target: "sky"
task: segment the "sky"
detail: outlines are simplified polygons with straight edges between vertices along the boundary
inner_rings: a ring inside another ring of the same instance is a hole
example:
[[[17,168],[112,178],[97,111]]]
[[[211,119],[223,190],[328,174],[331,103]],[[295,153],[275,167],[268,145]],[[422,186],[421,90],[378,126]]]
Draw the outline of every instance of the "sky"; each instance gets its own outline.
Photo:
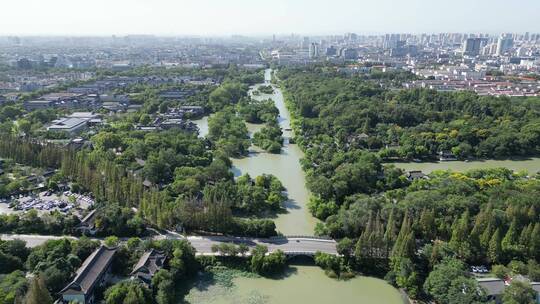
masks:
[[[363,34],[398,33],[479,32],[486,33],[515,32],[540,32],[540,0],[271,0],[267,1],[253,0],[0,0],[0,35],[117,35],[136,34],[222,36],[236,34],[244,35],[297,34],[311,35],[322,34],[341,34],[347,32]]]

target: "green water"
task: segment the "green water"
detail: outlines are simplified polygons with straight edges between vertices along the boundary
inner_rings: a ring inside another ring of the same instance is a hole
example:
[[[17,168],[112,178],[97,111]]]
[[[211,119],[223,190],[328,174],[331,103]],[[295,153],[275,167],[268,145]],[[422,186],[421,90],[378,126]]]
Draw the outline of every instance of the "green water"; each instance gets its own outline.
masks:
[[[249,156],[239,159],[233,159],[233,172],[238,176],[248,172],[252,177],[263,174],[272,174],[278,177],[286,189],[289,199],[285,204],[287,212],[278,215],[273,219],[277,225],[277,230],[286,235],[312,235],[314,230],[316,219],[312,217],[307,208],[307,203],[310,195],[305,185],[305,176],[300,165],[299,160],[303,157],[303,153],[297,145],[288,143],[288,138],[292,137],[292,131],[287,130],[291,128],[290,123],[290,114],[286,107],[282,93],[277,87],[271,95],[262,94],[254,97],[256,99],[266,99],[271,98],[279,110],[279,114],[278,121],[283,131],[283,136],[285,139],[284,145],[280,154],[275,154],[267,153],[254,146],[250,148]],[[257,125],[248,123],[247,125],[250,135],[262,128],[262,124]],[[270,76],[267,71],[266,78],[269,82]]]
[[[294,266],[289,269],[284,279],[250,278],[241,277],[233,279],[233,286],[225,286],[209,279],[199,281],[189,292],[185,298],[185,303],[196,304],[271,304],[304,303],[314,304],[333,303],[397,304],[403,302],[400,293],[394,288],[382,280],[366,277],[359,277],[346,281],[339,281],[335,279],[328,278],[321,269],[315,266]]]
[[[516,171],[520,171],[524,170],[529,172],[530,174],[534,174],[540,170],[540,158],[527,158],[527,159],[499,160],[469,161],[470,162],[460,161],[434,162],[418,163],[411,162],[409,163],[392,163],[397,167],[401,168],[407,171],[412,170],[420,170],[425,173],[429,173],[436,170],[450,170],[463,172],[468,170],[475,169],[491,168],[504,167]]]
[[[357,277],[347,281],[340,281],[327,277],[319,267],[313,266],[301,266],[291,265],[283,279],[270,279],[259,277],[238,277],[233,279],[227,284],[222,284],[214,279],[208,274],[203,274],[195,281],[185,297],[185,303],[196,304],[262,304],[311,303],[309,304],[338,303],[396,304],[403,303],[399,292],[383,280],[366,277]],[[241,159],[233,159],[233,171],[236,176],[246,173],[255,176],[265,173],[273,174],[279,178],[287,190],[289,199],[285,205],[287,212],[279,215],[274,219],[278,230],[287,235],[313,235],[314,227],[316,220],[310,215],[306,205],[310,195],[305,185],[305,176],[298,161],[303,157],[303,153],[297,145],[289,144],[287,140],[280,154],[267,153],[251,146],[249,156]],[[272,98],[280,111],[279,124],[284,129],[290,129],[290,115],[286,108],[281,91],[275,90],[274,94],[257,96],[256,98]],[[201,120],[196,122],[204,136],[207,129],[207,121]],[[264,125],[246,124],[251,135]],[[284,131],[283,137],[288,138],[292,136],[291,131]],[[266,72],[266,80],[270,79],[269,71]]]

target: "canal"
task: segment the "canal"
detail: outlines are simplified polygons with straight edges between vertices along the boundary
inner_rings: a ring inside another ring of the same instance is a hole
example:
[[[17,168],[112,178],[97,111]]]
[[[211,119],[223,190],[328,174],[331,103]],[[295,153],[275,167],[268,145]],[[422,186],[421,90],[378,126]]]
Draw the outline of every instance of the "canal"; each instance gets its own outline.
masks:
[[[345,281],[328,278],[319,267],[303,263],[299,265],[293,263],[283,277],[278,279],[239,276],[232,279],[232,284],[222,284],[203,273],[194,281],[185,298],[185,303],[198,304],[235,304],[239,303],[258,304],[308,303],[312,304],[341,303],[397,304],[404,303],[399,292],[383,280],[367,277],[358,277]],[[280,154],[270,154],[252,146],[248,156],[240,159],[233,159],[233,171],[236,177],[248,172],[253,177],[264,173],[276,175],[287,189],[289,200],[285,204],[286,212],[278,215],[274,218],[278,230],[285,235],[313,235],[316,220],[312,217],[307,208],[310,193],[305,186],[305,176],[299,162],[304,154],[296,144],[289,144],[287,139],[292,136],[290,122],[290,114],[286,108],[282,92],[276,87],[272,95],[253,96],[259,99],[272,99],[279,110],[279,124],[283,130],[285,142]],[[201,131],[200,136],[205,136],[208,132],[207,118],[195,121]],[[251,135],[264,125],[246,124]],[[271,78],[271,69],[265,72],[265,83],[269,85]]]

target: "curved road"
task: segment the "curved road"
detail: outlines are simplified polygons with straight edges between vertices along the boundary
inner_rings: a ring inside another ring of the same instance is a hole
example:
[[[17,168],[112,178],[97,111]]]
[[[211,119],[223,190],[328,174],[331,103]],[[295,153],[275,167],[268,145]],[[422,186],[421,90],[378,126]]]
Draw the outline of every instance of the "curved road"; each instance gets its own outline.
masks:
[[[157,240],[162,239],[187,239],[197,251],[197,254],[206,255],[214,255],[211,249],[214,244],[226,243],[245,244],[251,248],[259,244],[267,246],[269,252],[273,252],[279,249],[288,255],[314,255],[316,251],[337,255],[336,244],[335,240],[326,239],[322,239],[314,237],[287,237],[265,238],[230,237],[216,236],[191,236],[185,237],[175,233],[167,233],[169,234],[153,237]],[[7,240],[20,239],[27,242],[27,247],[34,247],[42,244],[48,240],[64,238],[59,236],[31,235],[9,234],[1,234],[0,239]],[[74,237],[66,236],[66,238],[76,239]]]

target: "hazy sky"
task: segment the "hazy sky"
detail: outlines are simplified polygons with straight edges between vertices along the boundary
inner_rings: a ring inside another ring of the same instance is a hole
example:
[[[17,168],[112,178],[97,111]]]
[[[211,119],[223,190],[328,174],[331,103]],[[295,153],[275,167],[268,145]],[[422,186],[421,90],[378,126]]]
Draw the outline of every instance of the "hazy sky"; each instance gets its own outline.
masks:
[[[42,34],[97,35],[126,34],[200,35],[259,34],[328,34],[348,32],[367,33],[406,32],[418,33],[423,32],[540,32],[540,0],[271,0],[267,1],[253,0],[0,0],[0,35],[11,34],[27,35]]]

